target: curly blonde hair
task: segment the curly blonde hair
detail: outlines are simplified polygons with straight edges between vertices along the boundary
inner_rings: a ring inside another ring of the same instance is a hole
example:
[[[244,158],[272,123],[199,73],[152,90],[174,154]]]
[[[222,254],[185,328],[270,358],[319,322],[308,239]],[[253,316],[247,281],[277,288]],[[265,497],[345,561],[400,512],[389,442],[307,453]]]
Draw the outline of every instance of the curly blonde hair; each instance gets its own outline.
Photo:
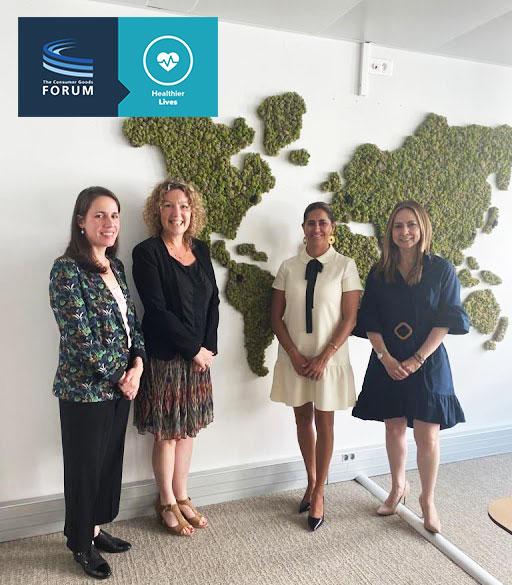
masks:
[[[143,213],[143,218],[148,228],[151,235],[156,236],[160,235],[162,231],[162,227],[160,215],[160,207],[166,193],[173,190],[181,190],[186,196],[189,202],[191,210],[191,217],[190,224],[184,235],[185,243],[190,246],[192,238],[197,237],[202,231],[206,224],[206,214],[202,198],[200,194],[191,183],[189,184],[169,178],[155,185],[150,195],[146,200]]]

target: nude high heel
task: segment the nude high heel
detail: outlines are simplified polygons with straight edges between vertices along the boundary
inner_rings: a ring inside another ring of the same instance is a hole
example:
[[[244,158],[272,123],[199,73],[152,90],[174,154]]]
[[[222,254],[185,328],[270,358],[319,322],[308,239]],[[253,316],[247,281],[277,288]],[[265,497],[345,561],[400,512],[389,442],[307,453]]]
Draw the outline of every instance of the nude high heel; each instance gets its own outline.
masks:
[[[406,498],[409,494],[410,490],[410,483],[406,480],[403,491],[402,492],[396,501],[391,504],[387,504],[386,501],[377,508],[376,513],[380,516],[387,516],[395,514],[399,503],[403,503],[405,505]]]
[[[422,496],[420,494],[419,498],[419,502],[424,520],[424,528],[428,531],[435,534],[440,533],[441,529],[441,523],[434,505],[432,506],[435,513],[430,518],[425,513],[422,500]]]

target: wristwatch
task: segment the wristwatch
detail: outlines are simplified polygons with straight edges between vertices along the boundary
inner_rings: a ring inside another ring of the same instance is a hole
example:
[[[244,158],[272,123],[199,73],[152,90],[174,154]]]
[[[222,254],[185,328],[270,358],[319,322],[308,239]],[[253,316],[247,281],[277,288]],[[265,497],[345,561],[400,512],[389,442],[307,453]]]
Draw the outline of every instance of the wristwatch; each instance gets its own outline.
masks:
[[[377,352],[376,350],[376,355],[379,361],[381,361],[386,353],[388,353],[387,350],[383,350],[383,352]]]

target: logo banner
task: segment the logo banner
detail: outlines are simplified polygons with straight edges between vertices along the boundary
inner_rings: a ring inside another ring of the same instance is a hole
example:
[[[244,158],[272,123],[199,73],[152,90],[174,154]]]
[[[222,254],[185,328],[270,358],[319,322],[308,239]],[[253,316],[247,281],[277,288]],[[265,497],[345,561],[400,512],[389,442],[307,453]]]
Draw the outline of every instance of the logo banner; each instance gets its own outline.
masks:
[[[18,92],[18,116],[177,116],[217,116],[218,110],[218,18],[165,18],[19,18]]]

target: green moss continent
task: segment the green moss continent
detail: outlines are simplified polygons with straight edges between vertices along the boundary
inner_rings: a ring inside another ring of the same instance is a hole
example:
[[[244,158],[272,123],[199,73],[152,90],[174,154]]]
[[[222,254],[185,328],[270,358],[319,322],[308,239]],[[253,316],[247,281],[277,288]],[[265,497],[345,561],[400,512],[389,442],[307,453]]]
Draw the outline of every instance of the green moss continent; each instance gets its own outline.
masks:
[[[302,117],[306,110],[306,106],[302,97],[295,92],[287,92],[282,94],[271,96],[265,99],[257,109],[257,113],[264,122],[264,133],[263,142],[264,148],[267,154],[273,156],[277,155],[281,149],[299,138],[302,125]]]
[[[273,335],[270,323],[270,312],[272,284],[274,277],[270,272],[263,270],[257,266],[244,263],[237,263],[231,259],[223,240],[218,240],[211,245],[212,257],[229,270],[225,291],[226,298],[231,305],[243,315],[245,345],[248,363],[252,371],[260,376],[265,376],[269,370],[264,366],[265,349],[272,343]]]
[[[475,291],[469,294],[464,301],[463,305],[471,321],[471,325],[481,333],[488,334],[492,333],[496,326],[500,312],[500,308],[493,293],[489,288],[483,290]]]

